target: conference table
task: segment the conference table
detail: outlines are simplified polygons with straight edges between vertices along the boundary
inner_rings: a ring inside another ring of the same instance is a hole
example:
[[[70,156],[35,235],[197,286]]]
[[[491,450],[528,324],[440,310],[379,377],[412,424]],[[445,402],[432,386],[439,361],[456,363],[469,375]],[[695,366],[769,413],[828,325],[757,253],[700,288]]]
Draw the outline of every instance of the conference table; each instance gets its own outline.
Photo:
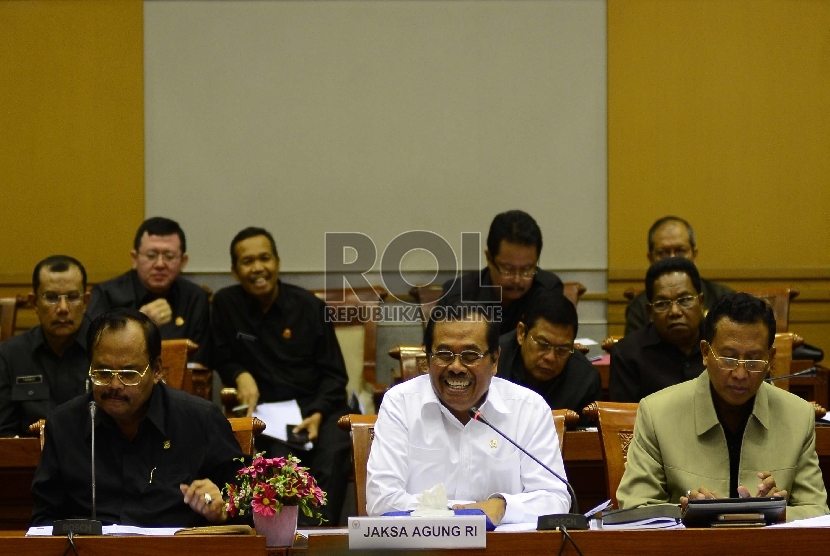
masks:
[[[672,554],[678,556],[706,553],[717,554],[779,555],[797,551],[802,556],[827,553],[828,529],[806,528],[783,529],[763,528],[741,528],[736,529],[637,530],[621,531],[570,531],[570,536],[584,555],[606,555],[612,552],[615,556]],[[78,556],[155,556],[161,554],[191,554],[201,556],[309,556],[347,554],[381,554],[395,551],[349,551],[346,528],[339,534],[310,534],[307,541],[300,541],[292,548],[266,548],[264,536],[240,536],[110,537],[76,537],[75,544]],[[422,550],[417,553],[492,556],[496,555],[515,556],[519,554],[558,554],[563,540],[561,533],[556,531],[534,531],[530,532],[491,532],[487,534],[487,547],[483,549],[441,550]],[[22,531],[0,533],[0,554],[13,554],[17,556],[59,556],[67,546],[66,537],[43,537],[25,538]],[[576,551],[568,541],[562,554],[575,555]]]
[[[0,529],[19,530],[27,528],[32,506],[30,485],[40,454],[39,440],[35,438],[0,439],[0,482],[3,486],[3,494],[0,498]],[[605,472],[599,435],[595,430],[566,432],[563,457],[567,474],[577,495],[580,508],[584,511],[608,499]],[[825,482],[830,476],[830,426],[816,426],[816,449]]]

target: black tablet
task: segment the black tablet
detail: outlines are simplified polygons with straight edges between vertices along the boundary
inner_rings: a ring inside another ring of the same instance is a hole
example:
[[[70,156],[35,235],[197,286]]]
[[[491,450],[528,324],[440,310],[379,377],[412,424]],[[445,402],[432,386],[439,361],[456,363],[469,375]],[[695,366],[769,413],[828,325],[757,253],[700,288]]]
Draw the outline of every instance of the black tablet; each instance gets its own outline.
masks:
[[[715,525],[750,523],[769,524],[777,522],[781,520],[786,508],[786,499],[782,497],[767,497],[755,498],[750,497],[746,498],[704,499],[690,500],[683,511],[681,517],[683,524],[687,527],[709,527]]]

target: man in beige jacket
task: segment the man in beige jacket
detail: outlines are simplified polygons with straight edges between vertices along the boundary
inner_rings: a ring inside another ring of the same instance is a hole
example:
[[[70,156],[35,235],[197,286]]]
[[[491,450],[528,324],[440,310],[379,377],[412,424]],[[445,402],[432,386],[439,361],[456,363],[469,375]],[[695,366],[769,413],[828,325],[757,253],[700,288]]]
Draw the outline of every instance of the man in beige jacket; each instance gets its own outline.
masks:
[[[728,294],[707,315],[701,349],[706,370],[696,379],[662,390],[640,401],[633,439],[629,447],[626,470],[617,492],[620,508],[628,508],[661,503],[684,503],[690,498],[785,496],[788,501],[787,520],[794,520],[828,513],[826,494],[815,448],[814,408],[809,403],[764,381],[774,355],[775,320],[771,309],[762,301],[747,294]]]

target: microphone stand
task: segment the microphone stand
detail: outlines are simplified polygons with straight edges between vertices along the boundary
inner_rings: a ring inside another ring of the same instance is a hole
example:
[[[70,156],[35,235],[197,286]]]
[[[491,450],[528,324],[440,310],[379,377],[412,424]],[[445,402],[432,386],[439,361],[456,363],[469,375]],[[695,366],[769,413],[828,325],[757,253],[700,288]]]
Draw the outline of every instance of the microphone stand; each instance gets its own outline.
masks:
[[[472,407],[469,411],[470,418],[485,424],[538,464],[544,469],[553,475],[565,485],[571,498],[570,513],[562,514],[554,514],[539,516],[537,520],[537,530],[567,529],[588,530],[587,517],[579,513],[577,499],[574,491],[569,482],[519,445],[484,418],[478,407]]]
[[[91,401],[88,406],[89,410],[91,426],[91,465],[92,507],[91,519],[67,519],[54,521],[52,533],[53,536],[68,536],[70,544],[74,547],[73,537],[78,534],[95,535],[102,535],[102,523],[96,519],[96,490],[95,457],[95,417],[97,406],[96,401]]]

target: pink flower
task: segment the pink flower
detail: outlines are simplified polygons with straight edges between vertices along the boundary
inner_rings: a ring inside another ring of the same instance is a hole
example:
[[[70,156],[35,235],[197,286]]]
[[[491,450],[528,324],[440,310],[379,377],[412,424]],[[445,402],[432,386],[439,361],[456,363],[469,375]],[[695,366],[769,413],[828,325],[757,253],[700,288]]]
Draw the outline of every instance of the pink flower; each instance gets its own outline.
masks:
[[[264,516],[271,516],[275,515],[275,508],[278,504],[275,498],[275,493],[274,488],[269,485],[264,485],[261,491],[254,494],[252,502],[253,511]]]

